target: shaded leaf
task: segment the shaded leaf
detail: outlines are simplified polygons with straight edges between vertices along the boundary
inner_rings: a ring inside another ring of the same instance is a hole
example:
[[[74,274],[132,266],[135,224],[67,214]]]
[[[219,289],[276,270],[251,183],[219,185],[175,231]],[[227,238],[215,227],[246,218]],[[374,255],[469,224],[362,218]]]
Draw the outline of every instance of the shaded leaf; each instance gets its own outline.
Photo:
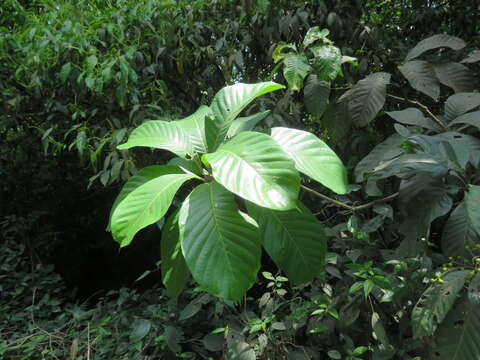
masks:
[[[459,93],[451,96],[446,100],[445,105],[445,119],[447,123],[449,123],[458,117],[479,106],[480,106],[480,93]]]
[[[148,334],[150,330],[152,325],[150,321],[145,319],[136,319],[134,323],[133,324],[133,329],[130,335],[130,340],[134,343],[141,340]]]
[[[445,256],[457,256],[468,257],[470,256],[465,246],[471,246],[479,242],[479,239],[472,227],[469,217],[468,217],[464,202],[461,202],[450,215],[444,226],[442,237],[442,249]]]
[[[427,95],[433,99],[433,100],[437,100],[440,95],[440,85],[438,80],[436,76],[432,65],[426,61],[418,60],[413,60],[415,61],[410,61],[402,65],[398,66],[398,68],[402,74],[408,81],[413,88]]]
[[[371,74],[365,78],[357,82],[354,87],[346,92],[342,97],[342,99],[348,99],[349,109],[354,124],[360,127],[366,126],[370,121],[374,119],[378,112],[385,105],[386,91],[386,85],[389,83],[391,75],[383,72]]]
[[[169,295],[175,298],[185,289],[189,273],[181,249],[178,221],[179,213],[178,208],[168,219],[162,229],[161,246],[161,263],[162,281],[166,288]]]
[[[464,286],[468,271],[456,271],[446,274],[443,278],[444,283],[437,283],[431,286],[424,292],[412,311],[412,327],[414,338],[421,338],[424,336],[432,336],[437,328],[443,321],[455,303],[457,296]]]
[[[477,50],[472,50],[466,58],[461,61],[461,63],[474,63],[480,61],[480,50],[476,49]]]
[[[470,223],[474,231],[480,236],[480,186],[469,184],[464,198],[465,205],[466,211],[470,221]]]
[[[430,355],[427,359],[434,360],[477,360],[480,353],[480,306],[471,304],[464,296],[458,303],[449,313],[436,332],[435,341],[436,346],[432,345],[430,351]]]
[[[472,81],[472,73],[467,67],[458,63],[450,62],[448,63],[434,65],[434,70],[437,77],[442,84],[447,86],[451,88],[456,92],[467,92],[473,90],[474,84]]]
[[[403,150],[401,146],[403,140],[402,137],[397,134],[393,134],[381,143],[375,146],[370,153],[361,160],[357,165],[354,172],[356,181],[361,182],[365,180],[364,178],[367,174],[372,172],[376,168],[383,163],[396,157],[402,154]]]
[[[438,34],[430,37],[421,41],[413,48],[409,51],[405,59],[407,61],[415,58],[419,56],[425,52],[430,50],[442,47],[446,47],[450,48],[454,50],[459,50],[465,47],[466,43],[460,38],[444,34]]]
[[[427,129],[437,131],[441,129],[434,121],[429,118],[425,117],[421,111],[415,108],[408,108],[400,111],[396,111],[386,112],[386,113],[395,120],[403,124],[410,125],[414,125],[422,127]]]
[[[244,131],[252,131],[258,123],[264,119],[270,112],[270,110],[265,111],[248,116],[235,119],[228,130],[227,135],[228,138],[232,137]]]
[[[307,80],[304,90],[304,102],[307,109],[311,114],[319,118],[322,116],[326,109],[329,102],[330,90],[330,85],[328,82],[318,79],[317,75],[310,75]]]
[[[257,206],[253,203],[247,202],[247,208],[251,216],[258,222],[261,233],[262,242],[265,249],[280,269],[284,271],[291,282],[296,285],[310,281],[320,274],[323,270],[326,247],[326,238],[323,227],[311,212],[303,205],[299,204],[299,210],[295,209],[286,211],[277,211]]]
[[[470,283],[469,285],[468,292],[468,299],[470,303],[476,305],[480,305],[480,273],[477,273]]]
[[[480,111],[473,111],[475,112],[470,112],[462,115],[456,118],[450,122],[449,126],[460,124],[467,124],[475,127],[480,130]]]

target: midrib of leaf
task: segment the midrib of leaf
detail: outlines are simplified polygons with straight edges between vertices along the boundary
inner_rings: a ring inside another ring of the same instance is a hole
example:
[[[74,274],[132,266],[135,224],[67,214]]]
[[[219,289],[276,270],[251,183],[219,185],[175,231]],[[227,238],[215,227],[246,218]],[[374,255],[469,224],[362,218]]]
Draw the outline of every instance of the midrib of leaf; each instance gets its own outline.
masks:
[[[222,149],[218,151],[220,152],[224,152],[232,155],[237,158],[241,160],[241,162],[247,164],[250,169],[252,169],[255,174],[263,181],[269,185],[274,186],[274,187],[279,186],[275,183],[267,180],[269,178],[267,177],[266,179],[246,160],[241,156],[231,151],[223,149]]]
[[[216,232],[218,233],[221,240],[222,247],[224,251],[225,254],[229,255],[229,252],[228,252],[225,244],[224,237],[220,230],[220,227],[218,226],[218,222],[216,214],[215,215],[215,210],[213,198],[213,186],[209,186],[209,193],[210,203],[212,211],[212,217],[216,230],[217,228]],[[228,265],[230,269],[230,274],[233,274],[233,267],[230,260],[229,256],[226,256]]]

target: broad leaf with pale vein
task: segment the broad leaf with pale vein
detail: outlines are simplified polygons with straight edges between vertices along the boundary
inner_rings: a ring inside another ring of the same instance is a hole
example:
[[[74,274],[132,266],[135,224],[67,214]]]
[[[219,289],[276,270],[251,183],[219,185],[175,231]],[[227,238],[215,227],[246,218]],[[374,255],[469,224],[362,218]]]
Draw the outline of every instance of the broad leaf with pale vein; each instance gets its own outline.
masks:
[[[463,296],[445,318],[435,334],[435,345],[431,342],[430,354],[427,360],[478,360],[480,352],[480,306],[469,301],[466,296]]]
[[[386,93],[386,87],[390,80],[391,75],[383,72],[369,74],[367,77],[357,82],[355,86],[344,94],[342,97],[348,99],[349,109],[353,122],[358,126],[362,127],[368,125],[370,121],[374,119],[378,112],[381,110],[385,103]]]
[[[416,108],[409,108],[399,111],[395,111],[387,112],[385,113],[395,120],[403,124],[420,126],[427,129],[436,131],[441,130],[439,126],[434,121],[429,118],[425,117],[421,111]]]
[[[166,165],[158,165],[148,166],[140,170],[134,175],[126,182],[115,200],[110,213],[109,219],[109,223],[107,229],[109,231],[111,231],[111,221],[112,215],[117,206],[121,202],[134,190],[145,183],[158,177],[163,175],[172,174],[181,174],[183,173],[180,168],[171,164]]]
[[[186,133],[174,122],[169,122],[158,120],[151,121],[147,121],[133,130],[127,142],[116,147],[121,150],[129,149],[133,147],[141,146],[167,150],[172,152],[181,157],[186,157],[186,155],[192,153],[192,144],[187,133]]]
[[[475,112],[470,112],[462,115],[450,122],[449,126],[461,124],[468,124],[468,125],[476,127],[478,129],[480,129],[480,111],[473,111]]]
[[[338,194],[345,194],[347,191],[347,179],[345,167],[340,159],[330,147],[316,136],[308,132],[299,130],[280,127],[272,128],[271,136],[294,161],[296,169],[327,187]]]
[[[342,60],[342,56],[339,48],[332,45],[324,45],[320,46],[317,46],[309,49],[314,54],[313,67],[315,72],[319,79],[326,81],[333,81],[341,72]]]
[[[284,271],[291,282],[296,285],[307,282],[312,280],[323,271],[326,248],[326,238],[323,227],[316,218],[303,204],[299,203],[298,209],[283,211],[278,211],[260,207],[247,201],[247,208],[251,216],[258,222],[261,233],[262,242],[265,249],[280,269]]]
[[[431,286],[424,292],[412,311],[412,324],[413,336],[418,339],[427,336],[432,336],[437,328],[442,322],[453,306],[459,293],[462,289],[469,272],[470,271],[455,271],[447,274],[442,278],[444,282],[435,284]]]
[[[177,298],[186,286],[189,273],[182,253],[179,232],[178,220],[179,216],[179,210],[177,209],[168,219],[162,229],[161,246],[161,263],[162,281],[171,297]]]
[[[280,210],[287,210],[295,207],[300,185],[300,176],[291,159],[271,137],[265,134],[254,132],[242,132],[218,148],[216,152],[203,155],[203,160],[208,162],[212,169],[213,176],[216,181],[235,194],[264,207]]]
[[[129,193],[116,207],[112,214],[111,221],[111,228],[113,237],[122,247],[130,244],[134,236],[138,231],[162,218],[168,209],[179,187],[186,181],[194,177],[194,175],[184,174],[168,174],[157,177],[142,184]]]
[[[480,106],[480,93],[459,93],[451,96],[446,100],[445,105],[445,119],[447,123],[449,123],[458,117]]]
[[[292,91],[299,91],[303,87],[303,83],[305,78],[311,71],[311,67],[308,62],[308,60],[304,54],[293,54],[287,56],[284,60],[284,71],[283,69],[284,76],[288,83],[289,87]]]
[[[357,165],[354,172],[356,181],[361,182],[365,180],[365,175],[374,171],[374,169],[379,167],[383,163],[395,158],[403,153],[403,150],[401,146],[403,138],[397,134],[393,134],[381,143],[374,147],[367,156],[364,157]]]
[[[193,114],[183,119],[175,121],[175,124],[185,132],[189,138],[193,146],[193,150],[199,153],[205,153],[209,151],[212,143],[214,142],[216,134],[206,132],[206,125],[208,121],[213,121],[213,113],[210,107],[203,105]]]
[[[434,70],[437,77],[441,83],[453,89],[456,93],[461,92],[468,92],[474,90],[474,82],[472,82],[472,73],[470,69],[465,66],[458,63],[450,62],[446,63],[434,65]]]
[[[307,79],[306,84],[304,88],[304,102],[307,109],[311,114],[319,118],[323,115],[329,103],[330,89],[330,83],[319,79],[316,75],[310,75]]]
[[[212,109],[215,119],[215,124],[218,129],[218,132],[215,138],[214,145],[210,150],[213,151],[223,141],[230,126],[233,121],[247,105],[251,103],[255,98],[273,91],[286,88],[285,86],[272,82],[261,82],[263,83],[247,84],[239,83],[222,88],[215,96],[210,107]]]
[[[454,50],[459,50],[465,47],[466,45],[465,41],[457,37],[452,36],[444,34],[437,34],[425,39],[421,41],[413,48],[409,51],[405,59],[407,61],[415,58],[419,56],[425,52],[430,50],[442,47],[446,47],[450,48]]]
[[[480,185],[475,185],[469,184],[464,198],[466,210],[471,224],[476,233],[480,236]]]
[[[234,136],[241,132],[245,131],[249,131],[253,130],[255,126],[267,116],[270,112],[270,110],[261,112],[245,117],[238,118],[233,121],[227,133],[227,137],[229,138]]]
[[[201,185],[194,189],[184,202],[180,211],[179,222],[182,251],[187,265],[195,279],[204,290],[223,298],[233,300],[240,300],[248,289],[254,284],[260,265],[261,245],[257,226],[238,210],[233,195],[216,182]]]
[[[476,244],[480,243],[480,237],[475,233],[465,207],[465,203],[461,202],[450,215],[444,226],[441,242],[442,246],[442,250],[445,256],[459,256],[467,258],[471,257],[472,254],[468,251],[467,246],[473,248]]]
[[[432,65],[426,61],[418,60],[413,60],[397,67],[402,74],[408,81],[413,88],[427,95],[436,101],[440,95],[440,84],[435,74],[434,69]]]

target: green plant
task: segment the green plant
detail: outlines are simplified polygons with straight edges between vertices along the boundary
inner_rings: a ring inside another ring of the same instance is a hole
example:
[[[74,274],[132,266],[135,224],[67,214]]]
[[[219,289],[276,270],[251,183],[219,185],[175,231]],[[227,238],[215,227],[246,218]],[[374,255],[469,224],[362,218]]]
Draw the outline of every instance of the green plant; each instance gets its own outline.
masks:
[[[217,93],[209,107],[203,106],[190,116],[178,121],[148,121],[134,130],[126,143],[119,146],[122,151],[139,145],[168,150],[178,155],[166,165],[154,165],[142,169],[125,184],[112,208],[109,226],[115,239],[122,246],[128,245],[139,230],[160,220],[167,212],[178,189],[189,179],[204,182],[192,190],[178,210],[169,217],[164,228],[162,242],[162,261],[163,281],[174,297],[182,290],[189,270],[202,288],[223,298],[239,300],[255,281],[260,265],[261,245],[295,285],[310,281],[322,272],[326,243],[322,225],[298,199],[300,187],[300,171],[340,194],[346,193],[346,172],[341,161],[325,143],[312,134],[304,131],[279,127],[273,128],[270,135],[250,130],[264,117],[265,113],[237,118],[243,109],[258,96],[284,87],[272,82],[254,84],[237,84],[223,88]],[[240,211],[233,195],[239,196],[245,203]]]

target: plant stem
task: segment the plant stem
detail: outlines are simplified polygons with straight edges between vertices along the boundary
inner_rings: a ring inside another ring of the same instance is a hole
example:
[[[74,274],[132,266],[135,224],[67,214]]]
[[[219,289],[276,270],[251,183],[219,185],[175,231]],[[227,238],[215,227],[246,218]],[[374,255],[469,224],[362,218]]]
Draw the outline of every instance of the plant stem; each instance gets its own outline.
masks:
[[[352,212],[354,212],[366,209],[372,207],[377,204],[380,203],[388,202],[396,198],[400,194],[397,192],[384,198],[376,200],[357,206],[352,206],[339,201],[322,194],[312,189],[302,185],[300,187],[318,197],[330,202],[339,207],[344,208]]]
[[[437,117],[430,111],[428,107],[421,103],[417,101],[406,98],[404,98],[389,94],[386,95],[390,97],[401,101],[409,102],[416,105],[420,107],[438,124],[444,131],[448,131],[449,130],[447,126]]]

